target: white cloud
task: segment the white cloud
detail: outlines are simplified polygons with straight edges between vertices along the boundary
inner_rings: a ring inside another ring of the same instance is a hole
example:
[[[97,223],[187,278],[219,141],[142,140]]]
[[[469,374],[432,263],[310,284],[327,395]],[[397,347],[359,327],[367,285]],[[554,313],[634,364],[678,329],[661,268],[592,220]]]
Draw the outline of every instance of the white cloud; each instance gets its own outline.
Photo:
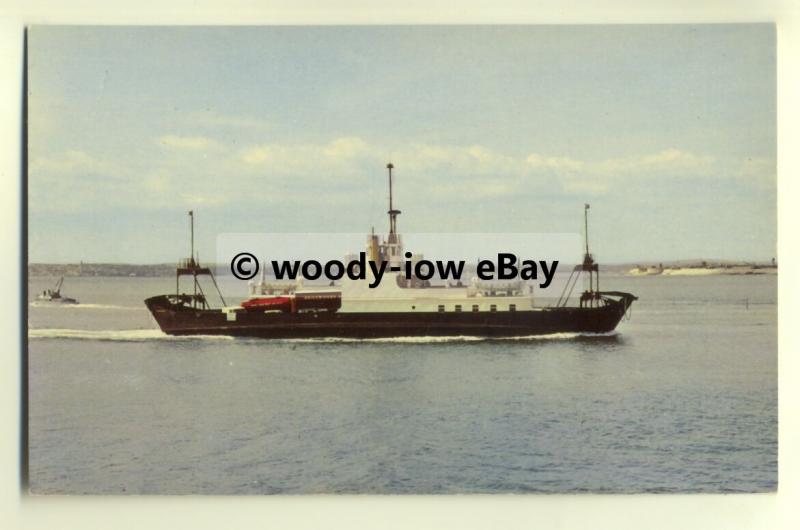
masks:
[[[339,160],[367,156],[369,155],[369,146],[365,141],[357,137],[341,137],[332,141],[323,147],[323,154],[329,158]]]
[[[560,186],[564,193],[589,194],[604,193],[626,181],[661,177],[678,178],[707,178],[716,175],[720,169],[714,158],[672,148],[653,153],[627,157],[596,160],[582,160],[569,157],[532,153],[524,157],[515,157],[481,146],[434,146],[412,146],[399,152],[398,163],[404,172],[428,175],[447,174],[458,178],[457,182],[464,184],[476,194],[491,196],[511,195],[522,192],[534,182]]]
[[[669,148],[656,153],[629,157],[604,160],[595,164],[589,164],[589,169],[607,177],[626,176],[633,174],[638,174],[643,176],[668,174],[675,177],[680,177],[684,176],[693,177],[710,175],[715,165],[715,157],[699,155],[694,153],[673,148]]]
[[[45,176],[66,176],[82,174],[105,174],[109,176],[117,172],[118,168],[112,164],[98,159],[83,151],[77,150],[69,150],[52,157],[41,157],[34,160],[31,163],[30,169],[32,177]]]
[[[531,190],[544,190],[551,194],[592,196],[630,188],[630,184],[654,179],[671,180],[735,179],[757,189],[774,185],[775,162],[768,158],[716,159],[710,156],[673,148],[627,157],[587,160],[567,156],[536,153],[513,155],[479,145],[408,144],[390,149],[350,135],[318,143],[265,143],[237,149],[206,137],[161,136],[160,142],[173,148],[156,152],[152,158],[109,162],[82,150],[71,150],[49,157],[35,159],[31,165],[31,205],[37,208],[62,209],[73,203],[95,208],[129,206],[156,208],[179,204],[183,206],[243,204],[257,196],[261,202],[305,201],[311,204],[335,197],[344,205],[370,204],[384,193],[385,162],[395,162],[400,194],[408,193],[432,200],[465,201],[530,195]],[[202,149],[214,149],[214,155],[188,158],[180,153],[198,152]]]
[[[221,146],[216,140],[201,136],[187,136],[165,135],[158,138],[159,144],[168,148],[194,150],[207,150],[220,148]]]
[[[434,173],[442,171],[455,172],[463,178],[471,176],[487,176],[520,175],[525,169],[523,161],[479,145],[464,146],[421,145],[417,144],[405,147],[395,152],[398,165],[402,167],[404,171],[409,173],[420,172]]]
[[[527,164],[533,169],[546,169],[560,171],[578,172],[584,170],[586,166],[586,162],[565,157],[546,156],[534,153],[531,153],[526,159]]]
[[[568,193],[585,194],[602,194],[623,183],[633,180],[639,181],[656,178],[683,179],[711,178],[725,176],[714,157],[701,155],[673,148],[669,148],[655,153],[607,159],[595,161],[584,161],[561,157],[544,157],[536,154],[528,156],[528,162],[535,166],[552,170],[562,181],[564,191]]]
[[[278,175],[286,175],[315,177],[334,174],[346,179],[358,173],[375,159],[375,149],[358,137],[341,137],[324,144],[265,144],[250,146],[240,151],[238,159],[261,173],[266,172]]]
[[[532,153],[525,156],[514,156],[479,145],[471,146],[410,144],[392,150],[392,158],[403,177],[426,189],[426,193],[433,196],[445,196],[463,192],[475,196],[509,196],[523,192],[533,184],[544,184],[559,187],[561,192],[569,194],[602,194],[631,182],[662,178],[681,179],[735,178],[768,172],[770,160],[754,159],[741,168],[736,168],[743,162],[734,160],[719,161],[715,157],[671,147],[652,153],[594,160],[583,160],[567,156]],[[336,174],[346,178],[354,175],[375,174],[381,170],[385,162],[380,155],[390,151],[384,147],[372,145],[359,137],[341,137],[324,144],[264,144],[252,146],[239,151],[239,160],[257,170],[259,175],[288,175],[313,178],[320,175]],[[433,179],[440,178],[452,182],[447,186],[439,186]]]

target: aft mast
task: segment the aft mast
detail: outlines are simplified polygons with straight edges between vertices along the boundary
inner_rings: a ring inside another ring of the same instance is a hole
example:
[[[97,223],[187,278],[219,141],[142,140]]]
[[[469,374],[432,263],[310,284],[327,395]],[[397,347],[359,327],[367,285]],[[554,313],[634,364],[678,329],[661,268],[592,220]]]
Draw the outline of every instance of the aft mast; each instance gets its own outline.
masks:
[[[577,283],[581,272],[589,272],[589,288],[580,295],[580,307],[595,307],[600,303],[601,297],[599,286],[599,269],[598,265],[594,260],[589,248],[588,212],[591,206],[587,203],[584,206],[585,250],[582,263],[575,266],[566,283],[556,304],[557,307],[561,307],[566,306],[575,286]]]
[[[585,226],[585,252],[582,265],[582,271],[589,273],[589,289],[581,295],[581,305],[588,301],[588,305],[593,306],[596,300],[599,299],[599,269],[598,264],[594,261],[593,257],[589,251],[589,240],[588,217],[588,212],[591,206],[587,203],[584,208]]]

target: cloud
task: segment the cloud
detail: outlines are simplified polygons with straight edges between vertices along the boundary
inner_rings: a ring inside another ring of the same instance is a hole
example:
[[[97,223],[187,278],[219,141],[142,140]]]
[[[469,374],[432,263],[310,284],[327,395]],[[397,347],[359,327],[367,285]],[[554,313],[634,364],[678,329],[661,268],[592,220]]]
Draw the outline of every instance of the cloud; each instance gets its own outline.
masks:
[[[187,136],[165,135],[158,138],[158,143],[163,146],[169,148],[191,150],[204,150],[217,149],[221,147],[220,143],[213,139],[201,136]]]
[[[362,139],[357,137],[341,137],[332,141],[323,147],[323,154],[328,158],[337,160],[348,159],[352,159],[369,155],[370,146]]]
[[[706,175],[714,168],[715,158],[708,156],[703,156],[673,148],[669,148],[656,153],[591,161],[578,160],[567,157],[559,157],[531,154],[525,159],[532,169],[539,170],[550,170],[560,174],[601,176],[610,179],[634,175],[645,178],[649,175],[671,173],[675,176],[695,176]]]
[[[650,182],[696,182],[727,179],[756,190],[774,187],[775,163],[773,159],[750,157],[721,159],[672,147],[650,153],[593,160],[555,154],[534,153],[510,154],[481,145],[409,144],[388,148],[355,136],[343,136],[319,143],[256,143],[242,149],[207,137],[166,135],[159,138],[160,144],[171,148],[155,151],[151,158],[119,158],[113,163],[82,150],[71,150],[49,157],[35,159],[31,165],[31,207],[64,210],[70,203],[99,208],[135,207],[143,209],[175,206],[249,204],[256,196],[261,203],[279,204],[289,200],[306,204],[329,204],[334,197],[343,208],[379,202],[385,191],[385,163],[395,162],[399,195],[414,196],[414,200],[471,203],[485,199],[508,199],[538,195],[580,197],[651,188]],[[201,152],[212,149],[215,156],[187,157],[182,153]]]
[[[134,175],[123,165],[106,161],[81,150],[68,150],[49,157],[41,157],[32,161],[29,170],[29,190],[28,203],[32,211],[47,211],[70,212],[84,211],[88,209],[98,210],[111,204],[130,204],[131,190],[136,187]]]
[[[247,147],[239,152],[239,160],[261,175],[288,175],[313,181],[321,175],[337,174],[343,179],[357,175],[375,175],[387,161],[380,155],[390,152],[400,174],[417,189],[426,189],[426,195],[434,197],[451,197],[457,194],[474,197],[500,197],[526,193],[533,186],[549,186],[551,192],[571,195],[604,194],[650,180],[688,180],[746,178],[763,180],[775,163],[768,159],[718,159],[713,156],[672,147],[649,153],[601,159],[581,159],[568,156],[537,153],[516,156],[480,145],[407,144],[390,150],[383,146],[373,145],[359,137],[341,137],[322,144],[264,144]]]
[[[113,164],[100,160],[82,150],[69,150],[52,157],[41,157],[32,161],[30,167],[31,176],[35,178],[41,176],[45,178],[52,176],[62,177],[67,176],[75,176],[83,174],[99,174],[110,176],[119,172],[119,168]]]
[[[512,195],[525,192],[533,183],[561,188],[551,190],[571,194],[602,194],[633,179],[637,181],[658,178],[707,178],[729,173],[712,157],[672,148],[668,148],[654,153],[625,157],[594,160],[582,160],[566,156],[532,153],[525,156],[513,156],[478,145],[468,146],[415,145],[399,151],[398,164],[405,172],[432,175],[441,175],[452,181],[464,184],[476,194],[491,196]]]
[[[526,159],[527,164],[534,170],[539,169],[573,172],[579,172],[584,170],[586,166],[585,162],[566,157],[548,156],[532,153]]]
[[[626,176],[633,174],[654,175],[661,175],[668,174],[675,177],[689,176],[687,177],[708,176],[713,172],[715,164],[715,158],[673,148],[669,148],[653,154],[604,160],[594,164],[590,164],[587,169],[592,170],[599,174],[607,177]]]
[[[674,148],[669,148],[655,153],[590,161],[576,160],[564,157],[544,157],[536,154],[528,156],[528,162],[539,168],[546,168],[553,171],[562,180],[564,192],[579,194],[603,194],[625,183],[659,178],[678,179],[700,179],[725,175],[713,156],[700,155]]]
[[[261,144],[248,147],[239,151],[239,161],[262,174],[266,172],[278,175],[305,176],[311,179],[333,174],[345,180],[355,174],[361,174],[366,167],[376,163],[376,150],[361,138],[355,137],[341,137],[324,144]]]
[[[463,146],[417,145],[408,146],[396,151],[398,164],[405,168],[404,171],[433,173],[444,172],[451,172],[459,174],[462,178],[488,176],[496,177],[504,175],[518,176],[524,172],[526,168],[523,161],[513,157],[479,145]]]

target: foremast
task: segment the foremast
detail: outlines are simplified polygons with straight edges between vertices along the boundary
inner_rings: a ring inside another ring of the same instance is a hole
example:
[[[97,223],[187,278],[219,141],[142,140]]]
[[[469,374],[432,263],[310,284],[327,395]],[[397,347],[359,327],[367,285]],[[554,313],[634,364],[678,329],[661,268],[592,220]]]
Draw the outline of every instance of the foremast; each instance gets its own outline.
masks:
[[[199,262],[199,255],[195,254],[194,245],[194,222],[193,209],[188,212],[190,220],[190,258],[180,260],[176,268],[176,296],[180,299],[189,302],[193,308],[209,309],[210,307],[204,292],[200,283],[197,277],[206,275],[210,277],[224,307],[226,303],[213,274],[210,268],[201,266]],[[193,285],[191,294],[180,292],[180,278],[183,276],[191,276]]]

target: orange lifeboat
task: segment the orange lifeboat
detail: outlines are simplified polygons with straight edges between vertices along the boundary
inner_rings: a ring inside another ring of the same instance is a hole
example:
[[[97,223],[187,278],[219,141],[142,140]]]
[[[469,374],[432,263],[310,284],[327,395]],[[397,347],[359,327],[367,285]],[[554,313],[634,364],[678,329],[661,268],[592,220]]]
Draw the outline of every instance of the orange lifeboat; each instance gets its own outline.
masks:
[[[252,298],[242,302],[241,305],[246,311],[280,311],[289,312],[292,308],[292,298],[285,296],[271,296],[269,297],[264,297]]]

